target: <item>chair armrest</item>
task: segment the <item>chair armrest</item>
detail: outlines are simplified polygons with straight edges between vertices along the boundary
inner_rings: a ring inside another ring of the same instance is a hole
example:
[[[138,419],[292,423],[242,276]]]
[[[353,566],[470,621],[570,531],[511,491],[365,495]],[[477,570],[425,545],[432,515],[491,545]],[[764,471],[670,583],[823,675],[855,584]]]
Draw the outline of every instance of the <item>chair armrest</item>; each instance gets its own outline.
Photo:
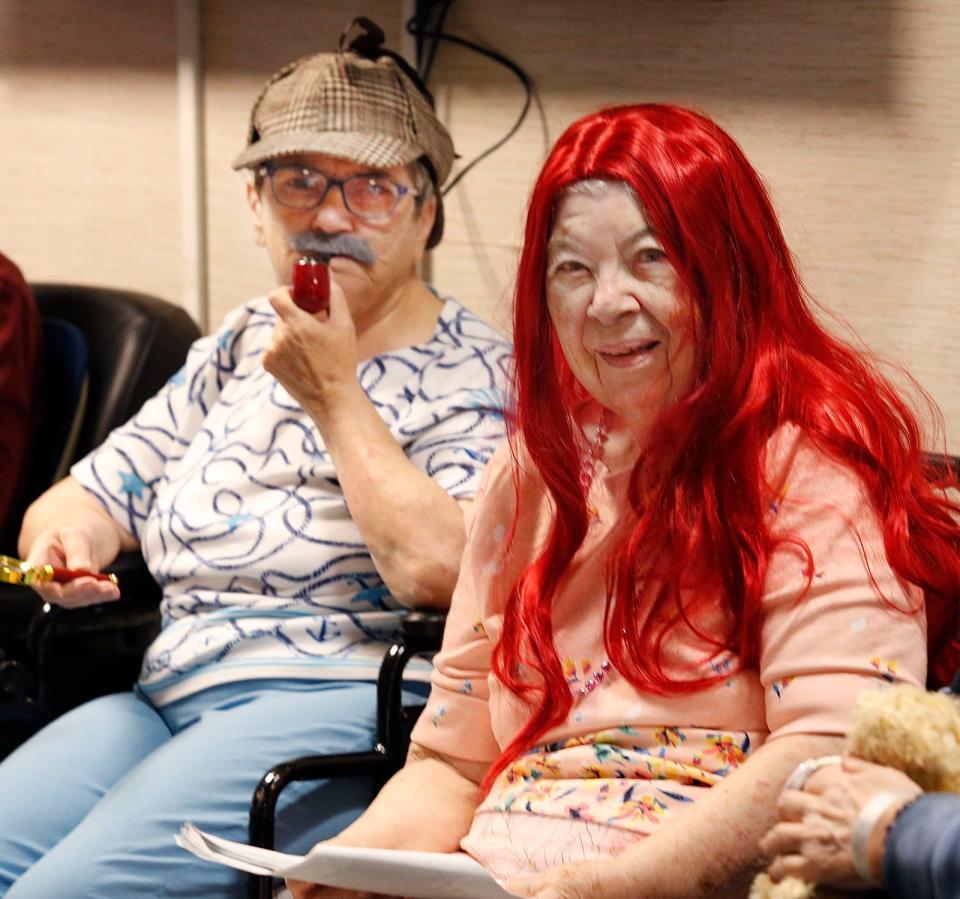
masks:
[[[401,619],[400,628],[401,636],[405,642],[425,646],[423,651],[438,650],[442,641],[443,633],[448,611],[435,609],[421,610],[408,610]]]
[[[134,679],[144,650],[159,632],[161,623],[159,608],[162,591],[150,575],[139,553],[122,554],[107,570],[117,574],[121,592],[121,600],[72,609],[62,608],[43,602],[31,620],[28,641],[28,659],[37,679],[37,713],[43,724],[85,698],[71,681],[78,666],[100,665],[95,695],[101,692],[124,688]],[[112,660],[109,666],[94,661],[99,658]]]
[[[372,795],[403,765],[408,743],[408,736],[401,699],[403,673],[409,660],[418,654],[437,651],[441,642],[447,611],[431,610],[413,610],[405,612],[400,621],[400,635],[387,651],[380,669],[377,687],[377,730],[373,748],[365,752],[307,756],[280,763],[266,772],[255,790],[251,801],[249,825],[249,840],[252,845],[273,849],[275,809],[280,793],[290,782],[347,776],[367,776],[371,777]],[[250,897],[269,897],[270,879],[253,876],[251,880]]]
[[[31,620],[28,643],[30,656],[37,660],[39,669],[43,667],[43,659],[58,628],[65,627],[76,633],[104,632],[118,627],[145,626],[155,619],[159,629],[158,607],[162,596],[162,590],[151,575],[139,553],[131,552],[120,555],[106,570],[117,575],[122,599],[73,609],[63,608],[44,602]]]

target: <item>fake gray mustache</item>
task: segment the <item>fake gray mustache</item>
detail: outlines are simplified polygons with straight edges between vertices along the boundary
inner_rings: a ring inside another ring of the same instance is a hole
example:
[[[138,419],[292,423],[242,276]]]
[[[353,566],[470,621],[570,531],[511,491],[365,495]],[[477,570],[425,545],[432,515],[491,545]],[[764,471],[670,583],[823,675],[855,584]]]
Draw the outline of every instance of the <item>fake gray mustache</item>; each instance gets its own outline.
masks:
[[[372,265],[375,261],[375,256],[367,242],[350,234],[327,235],[321,232],[308,232],[294,235],[290,241],[291,247],[298,252],[316,257],[327,263],[332,256],[349,257],[364,265]]]

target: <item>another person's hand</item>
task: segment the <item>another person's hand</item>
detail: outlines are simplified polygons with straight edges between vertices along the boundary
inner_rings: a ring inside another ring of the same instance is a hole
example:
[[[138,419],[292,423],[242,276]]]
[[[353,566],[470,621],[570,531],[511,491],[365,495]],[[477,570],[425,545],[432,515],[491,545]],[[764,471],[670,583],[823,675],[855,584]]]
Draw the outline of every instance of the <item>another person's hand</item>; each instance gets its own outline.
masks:
[[[275,288],[269,295],[269,300],[278,317],[267,349],[263,358],[263,365],[304,408],[328,402],[330,395],[345,386],[356,387],[356,370],[358,362],[355,328],[345,296],[335,282],[331,281],[329,313],[323,312],[312,315],[296,306],[287,287]]]
[[[903,773],[892,768],[876,765],[851,756],[845,756],[842,766],[824,766],[810,776],[802,790],[784,790],[778,802],[779,821],[760,841],[761,850],[774,858],[768,869],[771,878],[776,881],[791,875],[810,883],[821,883],[839,887],[862,888],[864,884],[854,865],[852,843],[853,829],[861,810],[872,797],[884,792],[902,793],[902,801],[893,802],[875,823],[867,844],[867,861],[874,879],[879,882],[887,828],[899,810],[923,790]]]
[[[120,549],[119,539],[115,545],[105,546],[96,540],[92,531],[84,526],[53,526],[39,532],[33,541],[26,559],[31,565],[42,565],[47,564],[74,569],[85,569],[98,572],[115,559]],[[33,586],[45,601],[68,608],[74,608],[120,599],[120,591],[116,584],[87,577],[82,577],[64,584],[48,583]]]

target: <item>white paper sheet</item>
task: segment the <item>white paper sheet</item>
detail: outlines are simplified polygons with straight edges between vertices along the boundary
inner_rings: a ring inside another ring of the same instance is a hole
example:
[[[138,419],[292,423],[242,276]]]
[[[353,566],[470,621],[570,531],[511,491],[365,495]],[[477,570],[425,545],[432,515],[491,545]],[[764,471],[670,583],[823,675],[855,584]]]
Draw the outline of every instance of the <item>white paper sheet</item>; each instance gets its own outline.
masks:
[[[464,853],[434,853],[318,845],[305,856],[292,855],[258,848],[208,835],[187,821],[176,838],[177,844],[201,858],[251,873],[285,877],[347,889],[363,890],[386,895],[410,897],[414,899],[509,899],[513,894],[506,892],[480,864]]]

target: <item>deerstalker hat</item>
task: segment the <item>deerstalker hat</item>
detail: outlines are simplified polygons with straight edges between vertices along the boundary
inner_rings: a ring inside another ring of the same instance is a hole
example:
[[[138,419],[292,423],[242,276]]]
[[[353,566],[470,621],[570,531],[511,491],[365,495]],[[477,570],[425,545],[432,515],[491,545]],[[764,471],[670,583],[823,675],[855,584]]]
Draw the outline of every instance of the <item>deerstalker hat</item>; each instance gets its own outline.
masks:
[[[450,173],[455,155],[451,137],[434,112],[432,98],[408,63],[382,46],[383,31],[369,20],[358,18],[347,29],[358,23],[366,32],[344,49],[345,32],[340,39],[340,51],[305,56],[279,69],[264,85],[252,108],[246,147],[233,161],[233,169],[253,168],[274,157],[297,152],[316,152],[378,167],[404,165],[425,156],[437,187],[442,184]]]

